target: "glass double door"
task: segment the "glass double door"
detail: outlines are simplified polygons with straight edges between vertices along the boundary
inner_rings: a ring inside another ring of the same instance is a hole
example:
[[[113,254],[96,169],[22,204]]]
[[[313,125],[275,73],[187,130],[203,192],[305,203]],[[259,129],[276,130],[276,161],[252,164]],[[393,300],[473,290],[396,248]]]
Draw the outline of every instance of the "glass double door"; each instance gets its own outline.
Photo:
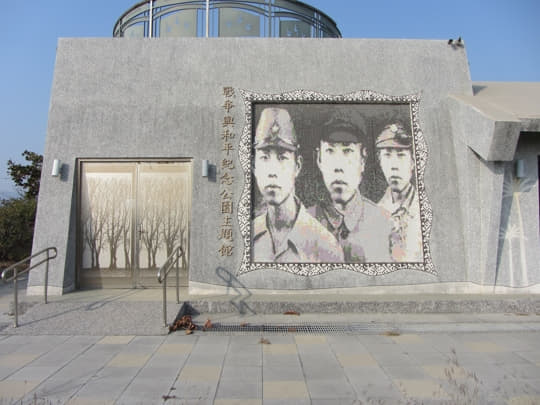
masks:
[[[80,287],[99,287],[124,288],[158,286],[156,273],[176,247],[181,246],[185,253],[185,266],[181,267],[180,285],[187,285],[187,281],[191,180],[191,162],[125,162],[82,161],[80,166],[79,211],[79,264],[78,279]],[[169,284],[174,285],[175,278],[171,276]]]

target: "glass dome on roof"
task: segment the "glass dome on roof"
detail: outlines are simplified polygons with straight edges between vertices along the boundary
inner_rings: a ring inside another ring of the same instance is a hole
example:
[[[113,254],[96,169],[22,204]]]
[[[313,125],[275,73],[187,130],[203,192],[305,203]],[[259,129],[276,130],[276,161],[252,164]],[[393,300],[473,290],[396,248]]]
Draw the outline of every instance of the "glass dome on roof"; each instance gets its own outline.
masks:
[[[341,34],[335,22],[328,16],[319,10],[305,3],[293,0],[146,0],[135,5],[121,16],[116,23],[113,32],[114,37],[245,37],[296,37],[319,38],[340,38]]]

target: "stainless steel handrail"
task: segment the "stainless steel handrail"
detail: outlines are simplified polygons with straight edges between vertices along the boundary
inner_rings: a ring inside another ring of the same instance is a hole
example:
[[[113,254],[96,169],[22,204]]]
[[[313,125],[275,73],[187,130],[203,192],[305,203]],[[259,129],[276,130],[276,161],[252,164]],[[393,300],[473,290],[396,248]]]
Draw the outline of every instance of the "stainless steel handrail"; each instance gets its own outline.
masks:
[[[14,327],[18,327],[18,292],[17,283],[19,276],[20,276],[29,272],[33,269],[46,262],[44,284],[44,296],[45,304],[47,304],[48,273],[49,269],[49,261],[57,257],[57,249],[54,247],[48,247],[10,266],[3,271],[1,277],[5,283],[13,281],[14,297]],[[42,260],[20,271],[19,272],[18,267],[44,253],[46,253],[46,257]],[[13,273],[11,277],[7,276],[11,270]],[[55,253],[52,257],[50,252]]]
[[[182,257],[182,269],[185,265],[185,257],[184,252],[181,246],[179,246],[173,250],[173,251],[159,270],[157,276],[158,282],[163,284],[163,315],[164,325],[168,327],[167,318],[167,302],[166,297],[167,281],[167,277],[169,273],[174,267],[176,270],[176,300],[179,304],[179,261]]]

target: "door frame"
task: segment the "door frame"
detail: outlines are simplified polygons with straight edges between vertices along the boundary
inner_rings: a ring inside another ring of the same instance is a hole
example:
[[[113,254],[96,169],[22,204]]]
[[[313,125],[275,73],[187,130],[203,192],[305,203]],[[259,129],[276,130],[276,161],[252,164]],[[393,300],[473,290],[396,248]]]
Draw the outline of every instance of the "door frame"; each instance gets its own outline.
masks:
[[[187,230],[186,265],[189,279],[189,263],[191,219],[193,172],[193,158],[164,157],[162,158],[106,158],[84,157],[82,158],[76,158],[75,169],[76,170],[75,177],[76,183],[75,188],[76,194],[75,199],[76,203],[75,216],[75,240],[76,246],[75,283],[76,289],[81,289],[81,280],[83,245],[81,215],[82,206],[81,195],[82,177],[83,173],[82,168],[85,163],[101,163],[105,164],[122,163],[189,163],[188,183],[186,189],[190,195],[187,196],[188,206]],[[125,285],[112,285],[116,283],[108,285],[102,283],[101,286],[84,286],[87,288],[124,288],[128,289],[139,288],[148,288],[148,286],[142,286],[138,285],[139,274],[132,276],[131,286]],[[134,211],[131,216],[137,216]],[[132,234],[137,233],[133,229]],[[132,247],[135,243],[132,239]]]

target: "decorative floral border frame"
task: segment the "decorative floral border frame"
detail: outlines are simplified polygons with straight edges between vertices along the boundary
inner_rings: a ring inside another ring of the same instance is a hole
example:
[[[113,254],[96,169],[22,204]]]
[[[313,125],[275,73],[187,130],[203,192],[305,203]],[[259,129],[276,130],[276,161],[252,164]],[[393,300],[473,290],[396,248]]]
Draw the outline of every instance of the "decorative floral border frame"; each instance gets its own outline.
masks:
[[[382,275],[404,269],[417,270],[436,275],[437,273],[432,261],[429,242],[433,218],[432,209],[427,196],[424,183],[424,175],[428,154],[427,146],[419,122],[419,95],[391,96],[368,90],[363,90],[342,95],[330,95],[314,91],[299,90],[277,94],[267,94],[244,90],[240,90],[244,101],[245,109],[245,125],[239,143],[239,160],[244,173],[244,186],[238,206],[238,220],[244,248],[241,264],[238,271],[239,275],[257,270],[268,269],[275,269],[302,276],[313,276],[336,270],[349,270],[372,276]],[[419,198],[422,236],[423,242],[423,263],[257,263],[251,262],[251,252],[252,166],[252,142],[253,102],[282,102],[286,103],[297,102],[330,103],[341,104],[345,103],[410,104],[412,129],[415,145],[415,154],[417,173],[417,187]]]

